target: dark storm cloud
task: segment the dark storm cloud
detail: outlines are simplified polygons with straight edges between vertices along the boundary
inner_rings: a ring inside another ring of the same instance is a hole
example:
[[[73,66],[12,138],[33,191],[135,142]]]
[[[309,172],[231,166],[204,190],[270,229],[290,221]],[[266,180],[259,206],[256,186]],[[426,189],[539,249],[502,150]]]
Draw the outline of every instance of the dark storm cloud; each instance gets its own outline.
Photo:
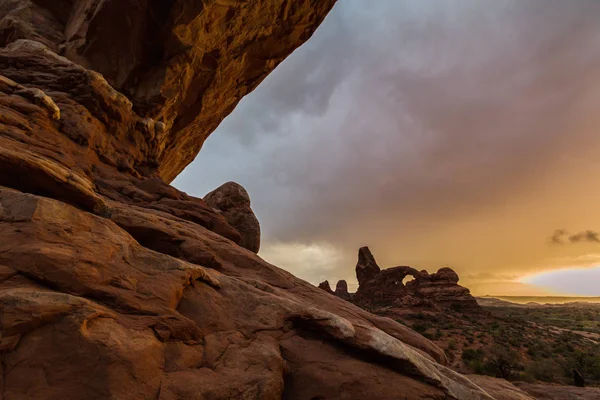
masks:
[[[286,134],[284,125],[289,122],[290,116],[294,114],[301,115],[305,118],[320,116],[327,112],[329,101],[334,91],[346,77],[356,64],[354,49],[358,47],[356,35],[352,35],[352,28],[340,13],[332,13],[328,18],[328,24],[322,27],[317,38],[318,43],[305,46],[301,51],[303,56],[287,60],[284,65],[274,70],[268,78],[269,83],[261,86],[257,95],[260,99],[256,101],[244,101],[237,112],[222,126],[228,135],[237,137],[243,144],[252,148],[259,146],[261,141],[269,140],[269,135],[281,136]]]
[[[559,245],[565,244],[565,240],[568,240],[568,233],[569,232],[564,229],[556,229],[553,234],[550,236],[549,241],[550,244]]]
[[[584,242],[593,243],[600,243],[599,233],[591,230],[585,230],[587,231],[580,232],[573,235],[569,236],[569,241],[572,243],[580,243]]]
[[[599,7],[584,2],[595,14],[561,2],[500,2],[483,6],[480,1],[436,3],[414,2],[390,2],[366,13],[358,2],[339,3],[344,8],[323,26],[324,32],[278,71],[256,103],[276,112],[278,130],[254,133],[266,143],[271,135],[295,137],[272,151],[262,163],[260,175],[279,190],[289,192],[295,212],[286,207],[281,226],[274,232],[279,239],[312,238],[333,228],[371,221],[370,214],[401,218],[407,208],[414,215],[467,211],[483,200],[508,196],[507,185],[526,185],[531,174],[539,172],[537,166],[552,163],[552,158],[571,140],[561,127],[590,79],[598,79],[597,67],[588,59],[598,56],[596,18]],[[261,120],[262,114],[254,111],[237,116],[240,121]],[[259,144],[248,150],[263,151]]]
[[[491,268],[513,251],[486,258],[482,247],[480,255],[451,259],[454,249],[441,250],[444,242],[461,240],[473,247],[471,237],[484,237],[468,225],[461,234],[443,234],[464,219],[476,216],[494,218],[520,195],[556,176],[559,163],[581,158],[582,150],[596,147],[600,70],[600,1],[528,0],[500,1],[462,0],[453,1],[393,0],[382,1],[340,0],[310,41],[286,60],[227,118],[209,139],[199,157],[175,183],[182,189],[200,196],[227,180],[235,180],[247,187],[263,229],[264,243],[329,243],[345,251],[347,265],[358,245],[366,242],[390,265],[413,262],[420,265],[461,262],[467,268]],[[488,224],[485,228],[490,246],[513,234]],[[541,238],[553,225],[535,232]]]
[[[561,229],[557,229],[550,238],[549,241],[551,244],[555,244],[560,245],[571,243],[571,244],[582,243],[600,243],[600,233],[592,230],[585,230],[574,234],[570,234],[567,230]]]

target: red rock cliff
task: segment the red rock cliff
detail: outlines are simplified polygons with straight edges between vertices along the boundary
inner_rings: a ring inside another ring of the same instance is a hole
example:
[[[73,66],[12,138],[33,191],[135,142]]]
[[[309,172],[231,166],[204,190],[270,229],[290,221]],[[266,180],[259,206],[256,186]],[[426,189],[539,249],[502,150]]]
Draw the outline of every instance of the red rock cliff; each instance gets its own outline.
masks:
[[[237,218],[167,185],[199,152],[203,142],[233,107],[294,49],[308,39],[336,1],[332,0],[0,0],[0,398],[7,400],[34,399],[333,399],[341,397],[371,399],[491,399],[478,385],[446,368],[444,352],[425,338],[392,320],[376,317],[269,264],[257,256],[256,225],[240,224]]]

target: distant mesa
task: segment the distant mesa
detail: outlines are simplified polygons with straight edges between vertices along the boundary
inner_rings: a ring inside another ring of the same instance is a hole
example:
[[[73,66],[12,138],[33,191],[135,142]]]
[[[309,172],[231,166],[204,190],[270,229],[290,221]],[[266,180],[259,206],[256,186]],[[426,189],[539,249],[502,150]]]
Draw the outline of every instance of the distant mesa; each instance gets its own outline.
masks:
[[[440,310],[447,309],[472,311],[481,309],[476,300],[470,293],[469,289],[458,285],[459,277],[455,271],[448,267],[442,268],[435,273],[431,274],[424,270],[420,271],[409,266],[400,266],[384,269],[380,268],[368,247],[361,247],[358,252],[358,261],[356,267],[356,274],[359,285],[357,292],[353,294],[348,292],[346,281],[339,281],[333,293],[327,281],[321,283],[319,287],[339,297],[352,302],[364,308],[371,309],[378,309],[384,307],[391,307],[430,310]],[[406,282],[406,277],[414,278]]]

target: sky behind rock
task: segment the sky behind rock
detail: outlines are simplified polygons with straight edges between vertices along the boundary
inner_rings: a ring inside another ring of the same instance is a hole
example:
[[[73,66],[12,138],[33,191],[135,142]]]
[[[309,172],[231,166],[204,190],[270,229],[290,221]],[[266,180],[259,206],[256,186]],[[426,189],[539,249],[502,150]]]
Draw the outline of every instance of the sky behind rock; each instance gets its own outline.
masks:
[[[315,284],[323,280],[347,279],[353,290],[357,248],[368,244],[381,266],[407,265],[432,271],[451,265],[476,294],[533,294],[544,292],[533,283],[555,292],[577,294],[576,285],[562,286],[563,278],[534,280],[535,273],[559,269],[576,271],[600,265],[600,243],[584,233],[599,230],[600,179],[600,24],[600,2],[593,0],[438,1],[434,0],[342,0],[337,5],[311,39],[281,64],[253,93],[246,97],[208,140],[198,157],[174,182],[178,188],[200,197],[226,181],[233,180],[247,188],[263,231],[262,257]],[[564,230],[566,243],[553,243],[553,236]],[[583,280],[590,274],[578,273]]]

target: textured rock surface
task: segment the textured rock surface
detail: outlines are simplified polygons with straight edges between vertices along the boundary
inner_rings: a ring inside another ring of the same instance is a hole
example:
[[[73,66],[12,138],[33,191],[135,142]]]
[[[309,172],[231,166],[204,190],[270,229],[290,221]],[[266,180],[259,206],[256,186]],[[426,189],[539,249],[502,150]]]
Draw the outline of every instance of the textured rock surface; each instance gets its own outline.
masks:
[[[588,387],[582,388],[571,386],[566,386],[542,384],[531,384],[518,382],[517,385],[520,389],[526,392],[534,398],[540,400],[595,400],[600,399],[600,388]]]
[[[496,398],[496,400],[535,400],[536,398],[523,391],[518,387],[503,379],[486,376],[474,375],[467,376],[474,382]]]
[[[362,397],[372,399],[493,399],[472,381],[448,369],[444,352],[430,341],[391,319],[378,317],[321,290],[268,263],[240,245],[245,237],[219,210],[166,184],[194,157],[208,134],[261,79],[312,33],[335,1],[329,0],[194,1],[190,0],[0,0],[0,251],[0,396],[3,400],[52,399],[329,399]]]
[[[206,195],[203,200],[210,206],[220,211],[227,221],[240,233],[241,237],[239,244],[243,247],[257,254],[260,248],[260,224],[250,206],[250,198],[246,190],[240,185],[234,182],[228,182]]]
[[[178,399],[211,398],[306,398],[303,382],[317,377],[330,383],[321,387],[312,381],[310,392],[316,397],[335,398],[333,388],[338,376],[345,376],[344,382],[372,398],[393,398],[401,390],[412,398],[491,398],[468,380],[432,360],[445,361],[443,352],[419,335],[388,319],[376,317],[324,292],[262,261],[252,253],[195,224],[158,211],[111,203],[112,221],[57,201],[0,187],[0,233],[6,239],[0,246],[2,317],[2,353],[5,399],[36,398],[143,398]],[[142,228],[154,224],[165,233],[173,229],[206,251],[220,258],[222,272],[208,269],[144,247],[126,232],[139,223]],[[362,380],[378,372],[399,381],[393,385]],[[340,359],[340,363],[331,363],[331,357]]]

